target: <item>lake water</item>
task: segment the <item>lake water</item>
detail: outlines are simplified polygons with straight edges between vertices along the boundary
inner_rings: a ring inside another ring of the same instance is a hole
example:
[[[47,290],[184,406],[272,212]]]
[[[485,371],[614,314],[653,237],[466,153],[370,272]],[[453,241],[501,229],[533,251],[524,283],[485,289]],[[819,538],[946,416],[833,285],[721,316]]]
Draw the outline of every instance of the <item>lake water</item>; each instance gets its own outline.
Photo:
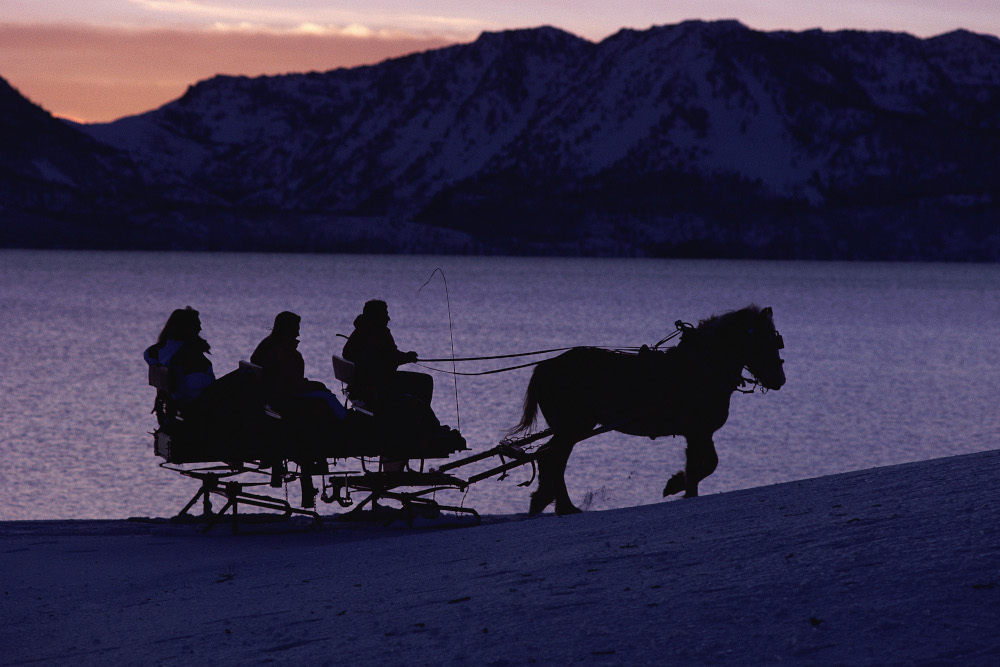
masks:
[[[679,318],[691,322],[752,303],[772,306],[785,343],[787,385],[780,391],[734,396],[730,421],[715,437],[721,464],[701,486],[702,493],[713,493],[838,472],[997,448],[1000,441],[997,401],[1000,388],[1000,265],[969,265],[504,258],[21,251],[0,251],[0,520],[172,516],[195,491],[196,482],[160,468],[151,446],[153,389],[147,385],[142,350],[154,341],[171,309],[188,305],[199,309],[218,376],[249,355],[281,309],[302,315],[301,347],[309,376],[340,390],[329,363],[367,298],[387,300],[398,345],[432,358],[459,357],[514,353],[577,345],[635,346],[660,340]],[[683,464],[683,439],[643,439],[611,433],[577,445],[566,475],[572,497],[582,508],[601,509],[659,502],[664,481]],[[518,419],[530,369],[476,377],[436,375],[435,410],[443,422],[460,426],[474,452],[491,447]],[[530,474],[524,467],[505,480],[486,479],[455,499],[484,513],[526,512],[529,490],[518,486]],[[506,362],[461,363],[460,371],[486,370]]]

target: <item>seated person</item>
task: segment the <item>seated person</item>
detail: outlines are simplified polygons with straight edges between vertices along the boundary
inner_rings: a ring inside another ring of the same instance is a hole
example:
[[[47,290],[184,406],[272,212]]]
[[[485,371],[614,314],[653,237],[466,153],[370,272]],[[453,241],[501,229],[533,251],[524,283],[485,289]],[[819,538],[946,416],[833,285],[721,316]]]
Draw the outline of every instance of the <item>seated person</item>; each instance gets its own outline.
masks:
[[[347,411],[337,398],[320,382],[308,380],[304,375],[304,360],[298,348],[301,318],[295,313],[284,311],[276,316],[271,333],[260,342],[249,360],[261,368],[265,395],[269,401],[298,432],[297,441],[291,443],[292,450],[288,456],[301,466],[302,507],[314,507],[317,492],[312,482],[312,475],[323,471],[326,463],[326,448],[332,441],[330,436],[340,432],[340,427],[347,415]]]
[[[208,358],[211,346],[200,336],[201,324],[198,311],[189,307],[173,311],[155,344],[145,350],[144,358],[150,366],[167,366],[170,390],[169,396],[158,395],[155,410],[161,428],[168,428],[171,436],[182,436],[174,444],[176,455],[200,461],[223,461],[257,457],[269,449],[269,443],[258,421],[263,412],[263,401],[258,391],[245,383],[238,370],[216,379],[212,363]],[[175,417],[182,416],[183,431]]]
[[[365,303],[363,311],[354,321],[354,330],[343,347],[343,357],[355,364],[356,381],[350,389],[376,409],[383,403],[393,400],[401,395],[413,396],[430,406],[433,390],[433,380],[428,374],[397,371],[400,365],[417,361],[417,352],[403,352],[398,349],[388,325],[390,320],[386,302],[379,300],[371,300]]]
[[[306,379],[304,375],[304,360],[298,349],[301,318],[297,314],[286,311],[277,315],[270,334],[261,341],[251,356],[250,361],[261,367],[266,395],[276,409],[298,409],[305,403],[324,405],[329,417],[336,421],[343,420],[348,412],[337,398],[323,383]]]
[[[144,358],[149,365],[162,365],[169,369],[171,390],[170,399],[181,409],[188,408],[215,379],[212,363],[207,356],[210,352],[210,345],[200,336],[201,324],[198,311],[188,307],[183,309],[174,310],[168,319],[156,343],[145,350]]]
[[[398,443],[415,442],[422,446],[446,440],[459,448],[464,448],[464,441],[458,432],[440,424],[431,407],[433,380],[429,374],[399,371],[400,365],[417,361],[417,352],[400,352],[388,327],[389,317],[386,302],[379,300],[371,300],[365,303],[362,313],[354,321],[355,329],[343,347],[343,357],[355,364],[356,379],[349,388],[351,395],[359,397],[376,413],[384,439]]]

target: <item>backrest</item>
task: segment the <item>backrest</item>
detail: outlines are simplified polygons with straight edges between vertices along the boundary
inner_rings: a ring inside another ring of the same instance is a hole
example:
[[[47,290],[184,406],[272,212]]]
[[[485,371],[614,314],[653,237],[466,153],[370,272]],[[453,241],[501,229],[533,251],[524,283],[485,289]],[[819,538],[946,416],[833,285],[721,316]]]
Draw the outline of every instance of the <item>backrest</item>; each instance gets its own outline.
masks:
[[[148,378],[149,384],[159,391],[169,395],[171,390],[170,383],[170,375],[168,366],[164,365],[155,364],[149,366],[149,373]]]
[[[150,364],[148,374],[148,383],[157,390],[153,411],[161,428],[170,428],[179,417],[177,404],[172,400],[172,386],[170,369],[167,365]]]
[[[263,371],[262,367],[249,361],[241,360],[239,363],[239,368],[242,374],[256,381],[261,381]]]
[[[355,371],[355,367],[354,363],[343,358],[337,355],[332,355],[332,361],[334,370],[334,374],[337,379],[346,384],[350,384],[354,381]]]
[[[344,393],[353,408],[369,416],[373,414],[367,406],[365,402],[355,391],[353,396],[349,386],[354,382],[355,376],[355,364],[337,355],[332,355],[332,360],[335,378],[342,382],[345,386]]]

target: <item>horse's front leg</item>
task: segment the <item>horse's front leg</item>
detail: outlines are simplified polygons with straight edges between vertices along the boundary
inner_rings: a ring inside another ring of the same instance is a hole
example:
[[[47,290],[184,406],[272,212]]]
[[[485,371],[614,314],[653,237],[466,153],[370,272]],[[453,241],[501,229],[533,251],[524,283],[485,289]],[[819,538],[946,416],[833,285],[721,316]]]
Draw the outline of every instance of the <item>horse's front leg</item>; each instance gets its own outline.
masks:
[[[698,483],[714,472],[718,464],[718,456],[711,435],[706,436],[691,437],[687,439],[685,475],[685,497],[696,497],[698,493]]]
[[[681,470],[673,475],[668,481],[663,490],[662,496],[665,497],[675,494],[685,490],[686,486],[686,480],[685,471]]]
[[[718,456],[711,436],[687,436],[686,459],[685,469],[673,475],[667,483],[663,491],[663,497],[684,491],[684,497],[697,497],[699,482],[711,474],[716,469],[718,462]]]

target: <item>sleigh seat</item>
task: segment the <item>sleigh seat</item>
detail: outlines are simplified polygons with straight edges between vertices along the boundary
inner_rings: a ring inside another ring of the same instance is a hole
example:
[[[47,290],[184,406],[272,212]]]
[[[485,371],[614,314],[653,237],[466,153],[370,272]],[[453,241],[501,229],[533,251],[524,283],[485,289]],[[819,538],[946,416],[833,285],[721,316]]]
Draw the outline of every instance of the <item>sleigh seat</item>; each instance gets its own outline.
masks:
[[[332,359],[335,378],[342,383],[342,389],[348,409],[359,414],[353,421],[366,425],[365,429],[355,429],[355,443],[347,445],[355,455],[379,456],[393,458],[405,457],[421,461],[421,470],[423,459],[445,458],[454,453],[468,450],[465,441],[457,430],[441,425],[421,431],[427,424],[399,423],[407,417],[395,414],[391,417],[372,403],[368,397],[370,393],[359,389],[356,383],[356,372],[354,363],[334,354]],[[428,406],[424,405],[428,415],[433,415]]]
[[[479,516],[473,509],[443,505],[426,496],[443,489],[466,490],[466,482],[454,476],[436,472],[425,472],[427,460],[444,459],[455,453],[469,450],[465,441],[457,430],[442,425],[425,433],[413,432],[421,430],[383,413],[367,398],[371,394],[356,385],[357,376],[355,365],[342,357],[333,354],[332,361],[335,378],[340,381],[349,411],[369,425],[365,433],[353,441],[352,451],[362,462],[362,474],[345,476],[343,483],[349,491],[355,490],[368,495],[345,517],[351,518],[357,515],[366,507],[376,508],[379,499],[396,500],[401,505],[387,522],[403,517],[410,523],[415,516],[428,516],[446,510]]]
[[[184,406],[172,398],[174,384],[168,366],[154,365],[149,366],[149,384],[157,390],[154,408],[158,426],[153,433],[153,453],[164,460],[160,466],[199,481],[199,489],[176,516],[176,521],[194,517],[187,513],[201,499],[202,506],[201,520],[206,521],[205,532],[226,516],[230,517],[234,532],[238,532],[240,505],[279,511],[285,520],[295,515],[308,516],[317,525],[321,519],[313,507],[295,507],[285,499],[259,492],[264,487],[279,489],[296,480],[303,484],[303,505],[313,502],[314,492],[306,499],[311,480],[307,484],[304,478],[319,471],[300,465],[297,470],[290,469],[288,451],[282,451],[283,436],[287,433],[281,416],[264,403],[259,366],[242,360],[238,370],[215,381],[195,402]],[[224,501],[223,509],[213,512],[212,496],[220,496]]]

